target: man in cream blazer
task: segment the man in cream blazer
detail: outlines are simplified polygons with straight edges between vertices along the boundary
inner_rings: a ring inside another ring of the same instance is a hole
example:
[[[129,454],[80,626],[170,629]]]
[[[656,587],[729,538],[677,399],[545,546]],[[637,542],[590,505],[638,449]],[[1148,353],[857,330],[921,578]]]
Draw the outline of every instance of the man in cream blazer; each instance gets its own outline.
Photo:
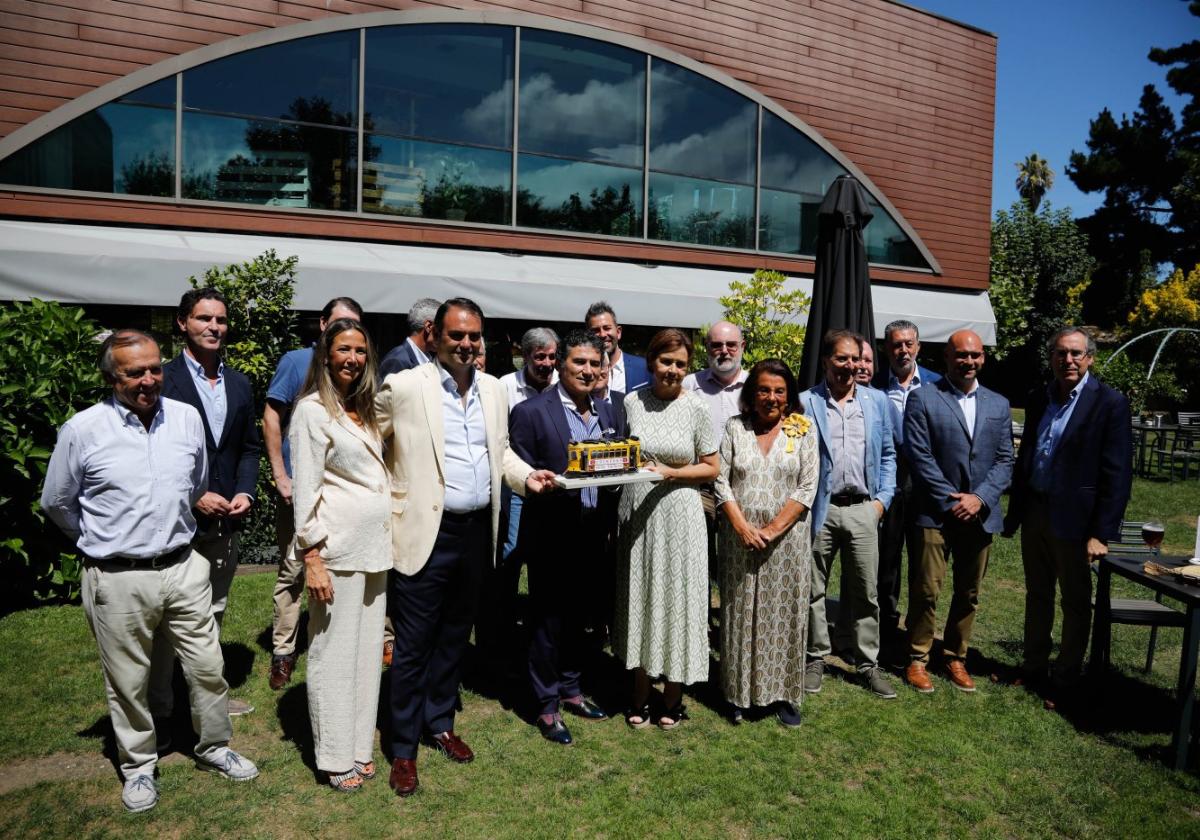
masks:
[[[455,762],[471,762],[474,754],[454,731],[460,673],[486,567],[493,561],[499,523],[501,480],[521,494],[553,488],[553,472],[533,469],[509,449],[506,391],[496,378],[476,371],[473,362],[482,350],[483,313],[475,303],[462,297],[443,302],[434,319],[436,361],[385,377],[375,404],[382,434],[389,447],[389,464],[392,476],[393,564],[387,604],[396,634],[391,676],[393,761],[390,784],[398,795],[409,796],[419,786],[415,760],[422,735]]]

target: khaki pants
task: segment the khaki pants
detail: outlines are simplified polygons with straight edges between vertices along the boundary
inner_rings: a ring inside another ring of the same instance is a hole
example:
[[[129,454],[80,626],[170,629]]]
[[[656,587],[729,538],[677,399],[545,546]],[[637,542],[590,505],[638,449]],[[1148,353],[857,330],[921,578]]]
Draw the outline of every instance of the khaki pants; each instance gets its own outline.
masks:
[[[208,533],[197,536],[192,545],[193,550],[206,559],[209,565],[209,579],[211,591],[212,614],[219,634],[238,560],[238,535],[226,523],[222,528],[215,527]],[[155,635],[151,661],[150,680],[148,692],[149,705],[155,717],[168,718],[173,714],[174,700],[173,681],[175,654],[166,632],[160,628]]]
[[[152,774],[157,760],[154,725],[147,700],[152,651],[156,632],[163,631],[180,660],[189,686],[193,725],[200,737],[194,752],[198,758],[207,758],[228,743],[232,733],[217,625],[212,614],[209,562],[197,551],[190,551],[187,558],[162,569],[131,569],[99,561],[86,563],[82,583],[82,601],[87,619],[98,645],[121,770],[127,780],[142,774]]]
[[[839,638],[845,636],[850,639],[856,666],[860,671],[877,665],[880,646],[879,608],[877,594],[878,552],[878,516],[872,500],[857,504],[843,507],[831,505],[824,524],[813,540],[812,587],[809,610],[809,637],[806,654],[810,660],[829,655],[832,651],[826,612],[826,591],[834,559],[840,551],[842,566],[839,618]]]
[[[910,561],[909,576],[909,601],[906,620],[910,639],[910,655],[912,660],[927,664],[934,639],[937,601],[948,570],[948,555],[952,560],[953,594],[944,634],[943,654],[946,658],[965,660],[979,601],[979,592],[989,559],[992,537],[977,523],[960,524],[956,521],[941,528],[916,528],[920,554],[915,563]]]
[[[1069,686],[1078,681],[1081,675],[1090,632],[1092,587],[1091,574],[1084,540],[1070,541],[1056,537],[1051,529],[1047,505],[1031,504],[1022,524],[1021,545],[1026,585],[1023,669],[1032,673],[1044,674],[1048,666],[1052,643],[1056,585],[1060,589],[1063,615],[1060,651],[1052,671],[1053,680],[1057,685]]]

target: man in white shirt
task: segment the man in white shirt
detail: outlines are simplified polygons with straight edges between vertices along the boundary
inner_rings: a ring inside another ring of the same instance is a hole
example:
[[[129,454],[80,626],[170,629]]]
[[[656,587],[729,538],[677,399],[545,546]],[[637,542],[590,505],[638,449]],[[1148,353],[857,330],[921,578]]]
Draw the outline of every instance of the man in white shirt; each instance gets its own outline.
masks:
[[[723,438],[726,421],[740,412],[739,397],[748,373],[742,368],[742,359],[746,344],[740,327],[728,321],[719,321],[710,327],[705,340],[709,363],[707,368],[685,377],[682,384],[683,389],[697,393],[708,407],[714,432],[714,439],[719,443]]]
[[[119,330],[106,339],[101,352],[101,369],[114,391],[109,399],[75,415],[64,424],[48,466],[41,504],[50,519],[75,541],[84,559],[81,601],[98,646],[107,686],[108,702],[124,783],[122,802],[129,811],[146,811],[157,804],[155,731],[147,699],[151,654],[156,631],[163,630],[172,642],[191,686],[192,712],[200,736],[194,752],[197,766],[238,781],[255,778],[258,768],[227,746],[232,733],[217,625],[212,613],[208,560],[190,548],[196,525],[192,509],[208,488],[204,431],[200,414],[190,405],[160,398],[163,378],[160,350],[152,337],[136,330]]]
[[[414,367],[432,360],[435,352],[435,345],[433,337],[433,320],[441,301],[429,298],[423,298],[416,301],[410,309],[407,316],[408,338],[390,351],[379,361],[378,376],[380,381],[389,374]]]
[[[537,327],[526,331],[521,340],[521,347],[524,363],[521,369],[501,376],[499,381],[505,386],[510,413],[516,405],[544,391],[557,382],[557,372],[556,368],[558,337],[554,330],[546,327]]]
[[[649,383],[650,379],[645,359],[624,353],[619,346],[623,333],[621,325],[617,322],[614,310],[603,300],[590,305],[585,316],[584,328],[603,340],[610,364],[609,383],[611,390],[626,394]]]

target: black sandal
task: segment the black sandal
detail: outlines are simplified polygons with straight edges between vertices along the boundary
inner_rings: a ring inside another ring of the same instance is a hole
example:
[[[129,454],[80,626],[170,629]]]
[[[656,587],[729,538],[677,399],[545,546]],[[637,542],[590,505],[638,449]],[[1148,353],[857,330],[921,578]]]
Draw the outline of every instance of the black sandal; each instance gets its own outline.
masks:
[[[636,707],[630,707],[624,714],[625,723],[631,728],[636,729],[642,729],[647,727],[652,723],[651,716],[651,709],[648,699],[640,708]],[[639,719],[635,722],[635,718]]]
[[[666,709],[659,715],[658,724],[659,728],[665,731],[669,731],[677,727],[683,721],[688,719],[682,696],[672,708]]]

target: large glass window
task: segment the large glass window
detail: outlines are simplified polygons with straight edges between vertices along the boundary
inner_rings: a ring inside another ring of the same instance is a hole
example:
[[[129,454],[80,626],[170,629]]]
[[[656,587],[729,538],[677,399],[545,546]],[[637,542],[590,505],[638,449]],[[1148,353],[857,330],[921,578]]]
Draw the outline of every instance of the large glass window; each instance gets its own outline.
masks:
[[[764,250],[813,256],[816,252],[817,210],[832,182],[846,171],[835,159],[806,136],[774,114],[764,111],[762,128],[760,229],[759,246]]]
[[[365,142],[363,209],[368,212],[406,216],[497,224],[507,224],[511,218],[511,152],[483,148],[374,135],[368,135]]]
[[[905,267],[928,268],[928,264],[913,241],[903,231],[898,224],[876,200],[872,198],[868,202],[874,213],[872,221],[864,230],[864,237],[867,253],[868,261],[873,262]]]

